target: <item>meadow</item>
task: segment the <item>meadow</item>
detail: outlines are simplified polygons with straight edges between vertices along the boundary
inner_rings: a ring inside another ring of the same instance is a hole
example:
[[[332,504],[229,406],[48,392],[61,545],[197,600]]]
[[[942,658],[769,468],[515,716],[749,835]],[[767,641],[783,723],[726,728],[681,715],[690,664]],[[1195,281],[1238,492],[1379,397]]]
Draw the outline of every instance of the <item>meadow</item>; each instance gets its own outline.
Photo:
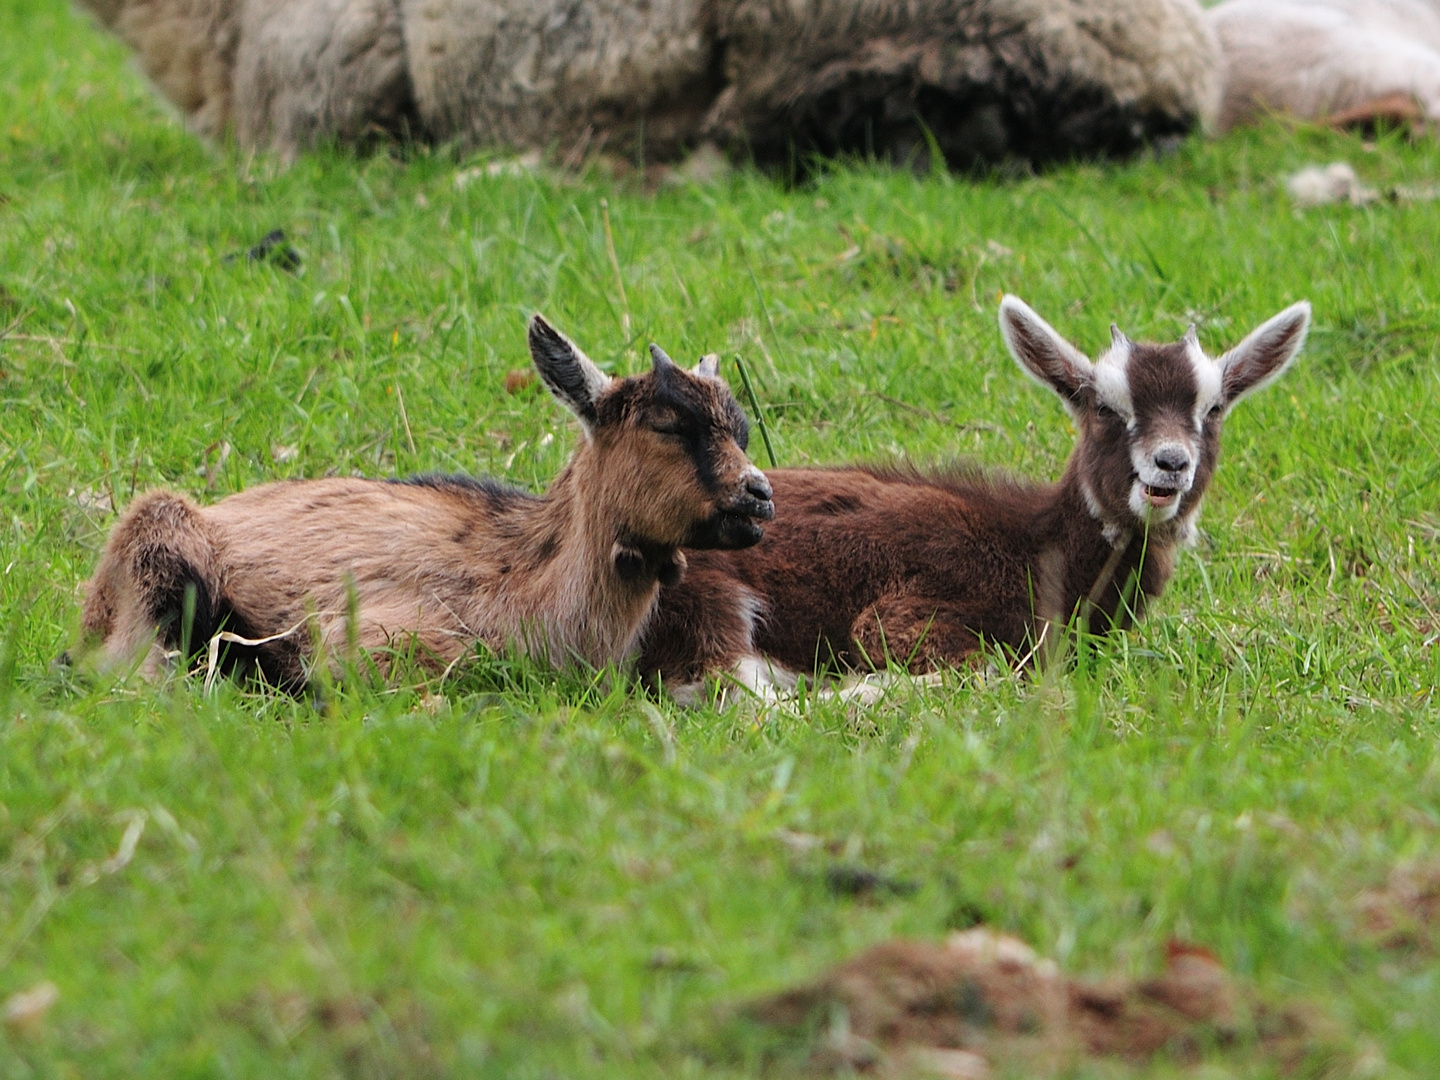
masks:
[[[1309,1069],[1331,1075],[1425,1077],[1440,1069],[1440,934],[1421,924],[1400,948],[1367,934],[1355,900],[1394,872],[1440,859],[1440,265],[1440,203],[1403,198],[1298,211],[1282,183],[1299,166],[1347,159],[1377,189],[1426,185],[1440,172],[1440,145],[1394,132],[1359,137],[1277,124],[1122,164],[1078,164],[1043,175],[921,176],[858,161],[790,185],[743,168],[712,183],[646,183],[615,166],[568,174],[447,148],[311,153],[289,167],[190,137],[133,70],[123,49],[57,0],[13,0],[0,7],[0,912],[0,999],[50,981],[59,995],[43,1018],[0,1026],[0,1077],[730,1077],[760,1067],[713,1034],[724,1008],[808,978],[873,942],[985,923],[1017,934],[1072,973],[1153,972],[1172,938],[1204,945],[1247,984],[1322,1013],[1342,1052]],[[680,359],[744,356],[780,463],[972,459],[1027,475],[1057,476],[1074,438],[1062,408],[1008,359],[995,324],[999,293],[1016,292],[1083,349],[1100,350],[1114,321],[1136,338],[1175,340],[1192,321],[1213,354],[1295,299],[1312,301],[1316,323],[1297,365],[1232,416],[1197,544],[1142,624],[1034,680],[997,670],[948,674],[940,687],[900,685],[877,707],[680,708],[615,674],[565,678],[495,658],[448,680],[344,681],[303,702],[230,682],[81,683],[50,664],[75,638],[79,594],[109,527],[134,493],[165,484],[207,501],[276,477],[460,471],[543,489],[575,441],[567,416],[523,372],[525,316],[542,310],[613,373],[638,372],[651,339]],[[1082,1062],[1074,1075],[1199,1075],[1164,1058],[1145,1066]],[[1202,1075],[1270,1076],[1275,1064],[1218,1049]],[[300,265],[244,253],[282,227]],[[839,889],[836,868],[863,869],[897,888]]]

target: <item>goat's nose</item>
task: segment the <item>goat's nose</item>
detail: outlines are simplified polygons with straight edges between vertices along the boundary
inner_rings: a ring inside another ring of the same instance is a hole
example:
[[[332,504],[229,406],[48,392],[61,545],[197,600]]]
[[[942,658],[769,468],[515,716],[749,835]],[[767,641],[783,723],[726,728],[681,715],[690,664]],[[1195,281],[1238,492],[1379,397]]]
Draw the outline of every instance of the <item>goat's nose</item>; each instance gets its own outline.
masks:
[[[770,501],[773,496],[773,490],[770,483],[763,473],[755,471],[746,479],[746,492],[759,501]]]
[[[1179,473],[1184,471],[1190,466],[1190,459],[1184,451],[1176,447],[1164,447],[1155,453],[1153,459],[1157,468],[1170,473]]]

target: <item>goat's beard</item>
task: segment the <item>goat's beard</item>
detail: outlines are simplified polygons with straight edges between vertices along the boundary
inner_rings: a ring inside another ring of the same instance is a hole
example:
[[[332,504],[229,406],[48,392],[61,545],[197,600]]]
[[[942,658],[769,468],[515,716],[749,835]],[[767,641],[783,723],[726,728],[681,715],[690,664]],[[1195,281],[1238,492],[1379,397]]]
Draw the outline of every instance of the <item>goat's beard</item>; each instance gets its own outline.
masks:
[[[763,528],[756,518],[734,511],[718,510],[709,518],[693,526],[683,542],[683,546],[692,549],[718,549],[731,550],[751,547],[760,541],[764,534]]]

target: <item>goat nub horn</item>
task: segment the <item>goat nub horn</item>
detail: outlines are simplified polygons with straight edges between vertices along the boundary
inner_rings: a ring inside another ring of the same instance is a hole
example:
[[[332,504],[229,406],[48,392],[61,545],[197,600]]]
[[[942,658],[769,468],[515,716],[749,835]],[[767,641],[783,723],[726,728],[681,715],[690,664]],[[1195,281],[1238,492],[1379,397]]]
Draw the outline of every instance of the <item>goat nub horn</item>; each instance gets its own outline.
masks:
[[[651,342],[649,349],[652,357],[653,369],[658,371],[674,366],[673,362],[666,352],[657,344]]]

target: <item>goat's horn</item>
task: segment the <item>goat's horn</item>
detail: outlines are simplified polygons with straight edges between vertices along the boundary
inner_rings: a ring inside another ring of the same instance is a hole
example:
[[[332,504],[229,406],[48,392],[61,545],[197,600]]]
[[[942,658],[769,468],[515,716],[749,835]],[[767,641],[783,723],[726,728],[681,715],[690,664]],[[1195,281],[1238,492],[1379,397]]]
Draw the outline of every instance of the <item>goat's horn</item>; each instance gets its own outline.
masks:
[[[1198,333],[1196,324],[1192,322],[1189,325],[1183,337],[1183,341],[1188,344],[1198,346]]]
[[[1113,321],[1110,327],[1112,339],[1112,345],[1118,345],[1129,342],[1128,337]]]
[[[653,366],[654,370],[658,371],[674,365],[673,361],[658,344],[652,343],[648,346],[652,357]]]

